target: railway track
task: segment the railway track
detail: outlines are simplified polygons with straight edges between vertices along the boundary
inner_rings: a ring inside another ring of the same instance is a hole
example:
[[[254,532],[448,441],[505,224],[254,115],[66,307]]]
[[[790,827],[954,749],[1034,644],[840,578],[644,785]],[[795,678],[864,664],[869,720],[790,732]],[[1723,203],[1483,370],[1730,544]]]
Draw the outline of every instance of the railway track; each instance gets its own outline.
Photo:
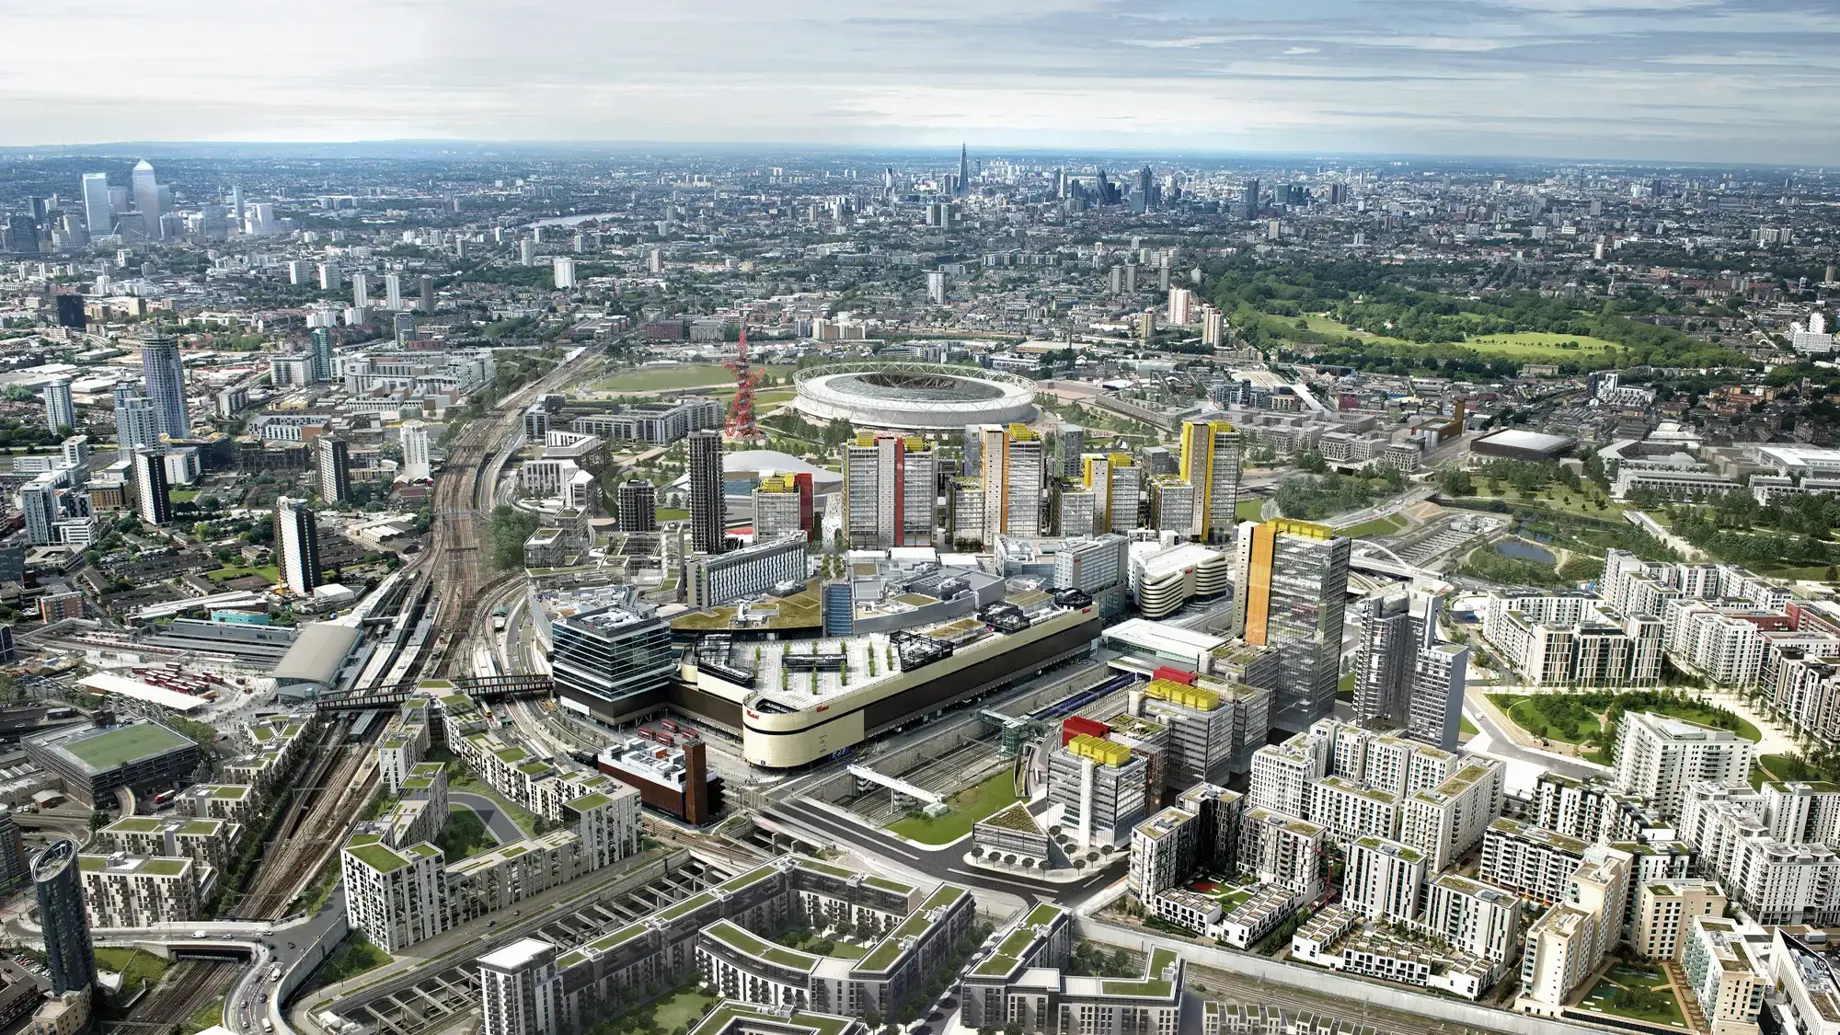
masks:
[[[125,1019],[109,1024],[106,1035],[164,1035],[189,1019],[212,1000],[226,998],[244,964],[227,960],[185,960],[176,964],[161,983],[134,1007]]]
[[[374,755],[369,748],[379,732],[352,746],[343,742],[350,721],[348,717],[330,725],[328,736],[332,743],[321,742],[312,765],[299,785],[301,791],[272,839],[255,880],[231,913],[240,919],[279,920],[338,842],[374,787],[377,778]]]

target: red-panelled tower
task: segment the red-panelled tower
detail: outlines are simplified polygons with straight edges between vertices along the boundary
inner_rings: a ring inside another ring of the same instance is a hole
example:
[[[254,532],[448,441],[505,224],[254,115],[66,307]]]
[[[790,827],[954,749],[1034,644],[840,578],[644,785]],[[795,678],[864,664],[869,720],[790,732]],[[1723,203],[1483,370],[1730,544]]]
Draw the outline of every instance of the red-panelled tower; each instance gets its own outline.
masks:
[[[735,361],[724,364],[736,377],[736,391],[728,411],[725,432],[730,438],[753,440],[757,434],[754,393],[762,374],[750,370],[747,347],[746,324],[747,315],[745,311],[740,316],[740,330],[737,354]]]

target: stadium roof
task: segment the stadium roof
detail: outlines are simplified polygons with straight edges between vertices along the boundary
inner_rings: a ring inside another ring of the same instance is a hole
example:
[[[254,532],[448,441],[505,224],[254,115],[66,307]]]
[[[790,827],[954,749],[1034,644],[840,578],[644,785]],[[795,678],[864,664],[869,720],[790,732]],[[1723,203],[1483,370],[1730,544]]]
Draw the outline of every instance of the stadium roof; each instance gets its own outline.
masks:
[[[309,683],[328,687],[360,639],[359,631],[352,627],[321,622],[304,626],[295,642],[271,673],[279,684]]]

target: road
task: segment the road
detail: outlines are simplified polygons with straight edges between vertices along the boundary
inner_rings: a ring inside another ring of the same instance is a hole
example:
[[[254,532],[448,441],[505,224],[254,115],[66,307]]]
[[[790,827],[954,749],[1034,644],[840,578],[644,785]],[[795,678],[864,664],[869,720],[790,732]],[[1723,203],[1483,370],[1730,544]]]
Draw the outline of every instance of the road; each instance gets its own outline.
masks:
[[[450,804],[462,805],[478,813],[495,838],[502,844],[523,839],[525,835],[494,801],[483,795],[471,792],[450,790],[448,796]]]

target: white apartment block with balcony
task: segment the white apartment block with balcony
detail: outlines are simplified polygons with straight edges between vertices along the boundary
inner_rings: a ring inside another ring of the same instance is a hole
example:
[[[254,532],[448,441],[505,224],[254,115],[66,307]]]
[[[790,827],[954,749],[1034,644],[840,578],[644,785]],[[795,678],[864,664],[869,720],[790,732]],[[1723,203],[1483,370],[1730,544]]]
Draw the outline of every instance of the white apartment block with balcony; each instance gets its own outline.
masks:
[[[1530,926],[1524,945],[1521,967],[1521,991],[1514,1007],[1519,1011],[1556,1017],[1573,990],[1591,975],[1620,938],[1625,916],[1632,857],[1626,852],[1604,846],[1588,847],[1584,861],[1567,877],[1559,901]]]
[[[1619,790],[1649,799],[1666,817],[1678,816],[1691,787],[1707,782],[1733,787],[1747,786],[1756,745],[1730,731],[1717,729],[1654,713],[1626,713],[1619,724],[1615,779]]]
[[[1410,923],[1418,916],[1419,894],[1426,875],[1426,862],[1423,854],[1405,845],[1380,837],[1364,836],[1353,839],[1347,846],[1342,895],[1342,903],[1371,919],[1399,923]]]
[[[1428,883],[1424,891],[1425,902],[1419,925],[1426,933],[1464,952],[1491,961],[1498,979],[1523,949],[1520,937],[1525,906],[1521,897],[1490,885],[1454,874],[1440,874]]]
[[[1765,993],[1772,985],[1767,957],[1772,937],[1760,927],[1719,917],[1699,916],[1689,922],[1681,964],[1691,990],[1710,1026],[1711,1035],[1756,1035]]]
[[[120,853],[109,855],[79,855],[78,863],[90,928],[149,928],[160,924],[195,921],[202,917],[200,877],[202,868],[190,858],[167,856],[133,856]]]
[[[1781,813],[1788,806],[1779,795],[1777,822],[1772,823],[1771,808],[1773,800],[1769,795],[1706,782],[1693,788],[1682,808],[1678,828],[1680,838],[1694,852],[1696,869],[1704,876],[1720,880],[1732,900],[1743,906],[1754,922],[1765,924],[1800,924],[1829,925],[1840,922],[1840,854],[1823,842],[1805,840],[1819,830],[1811,813],[1807,825],[1797,827]]]
[[[1435,788],[1415,792],[1402,800],[1398,840],[1425,854],[1428,873],[1437,874],[1480,845],[1490,823],[1501,814],[1505,784],[1505,766],[1498,761],[1478,756],[1466,757],[1457,772]]]

